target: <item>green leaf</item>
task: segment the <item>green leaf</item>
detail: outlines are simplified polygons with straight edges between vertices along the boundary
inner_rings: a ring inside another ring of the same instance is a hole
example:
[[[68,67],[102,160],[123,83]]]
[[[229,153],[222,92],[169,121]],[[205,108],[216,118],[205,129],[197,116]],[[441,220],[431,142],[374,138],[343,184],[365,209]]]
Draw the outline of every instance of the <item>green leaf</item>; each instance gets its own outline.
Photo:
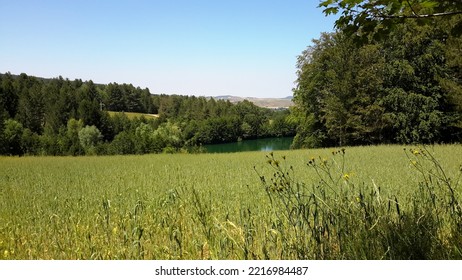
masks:
[[[320,7],[327,7],[333,3],[335,1],[333,0],[328,0],[326,1],[319,2],[321,3],[317,6]]]
[[[334,7],[329,7],[331,8],[327,8],[323,10],[323,13],[327,16],[333,14],[337,14],[339,9]]]

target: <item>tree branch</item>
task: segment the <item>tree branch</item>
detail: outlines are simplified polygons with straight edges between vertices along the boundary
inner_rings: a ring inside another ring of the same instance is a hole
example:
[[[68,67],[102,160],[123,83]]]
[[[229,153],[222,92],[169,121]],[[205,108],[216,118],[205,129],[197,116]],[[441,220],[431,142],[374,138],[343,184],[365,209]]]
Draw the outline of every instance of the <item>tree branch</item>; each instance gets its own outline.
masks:
[[[455,15],[462,14],[462,11],[455,11],[453,12],[448,12],[429,14],[425,14],[421,15],[417,14],[409,15],[389,15],[381,14],[377,16],[382,18],[386,19],[394,19],[399,18],[397,19],[416,18],[428,18],[435,17],[450,16]]]
[[[418,15],[417,14],[412,6],[409,1],[410,0],[406,0],[406,2],[407,2],[409,7],[410,7],[411,10],[414,15]]]

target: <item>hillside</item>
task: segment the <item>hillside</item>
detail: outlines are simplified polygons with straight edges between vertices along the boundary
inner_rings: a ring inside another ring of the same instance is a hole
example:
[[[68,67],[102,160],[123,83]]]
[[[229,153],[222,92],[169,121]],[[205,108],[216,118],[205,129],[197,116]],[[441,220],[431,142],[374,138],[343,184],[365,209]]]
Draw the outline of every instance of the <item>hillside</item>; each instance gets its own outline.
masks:
[[[257,106],[261,107],[274,109],[279,108],[288,108],[293,105],[292,96],[289,96],[285,98],[268,98],[246,97],[242,97],[227,95],[223,95],[225,96],[215,96],[212,98],[219,100],[228,100],[233,103],[237,103],[242,101],[247,100],[253,103]]]

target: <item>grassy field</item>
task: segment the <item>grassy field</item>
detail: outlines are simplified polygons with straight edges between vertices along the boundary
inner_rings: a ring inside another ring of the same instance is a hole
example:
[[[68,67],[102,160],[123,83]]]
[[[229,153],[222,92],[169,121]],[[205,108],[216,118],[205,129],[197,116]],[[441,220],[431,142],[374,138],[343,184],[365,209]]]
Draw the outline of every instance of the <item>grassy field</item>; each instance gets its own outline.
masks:
[[[330,149],[275,152],[272,156],[265,152],[256,152],[225,154],[191,154],[93,157],[48,157],[0,158],[0,259],[408,259],[443,259],[462,258],[461,233],[460,185],[458,181],[462,159],[462,145],[448,145],[431,147],[425,149],[396,146],[362,147],[348,148],[344,151]]]
[[[159,117],[159,115],[155,114],[138,113],[134,112],[123,112],[107,111],[111,117],[117,114],[123,114],[127,116],[130,119],[138,118],[143,117],[147,119],[155,119]]]

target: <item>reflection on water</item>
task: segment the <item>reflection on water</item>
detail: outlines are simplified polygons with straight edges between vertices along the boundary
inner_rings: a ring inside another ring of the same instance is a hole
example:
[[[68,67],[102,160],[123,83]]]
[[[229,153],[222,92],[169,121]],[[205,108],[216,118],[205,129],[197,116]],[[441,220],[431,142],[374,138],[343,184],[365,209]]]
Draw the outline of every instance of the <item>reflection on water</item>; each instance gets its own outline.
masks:
[[[205,147],[209,153],[229,153],[233,152],[254,151],[265,151],[286,150],[290,149],[293,137],[282,137],[280,138],[270,138],[250,140],[246,140],[238,142],[232,143],[220,144],[208,145],[204,145],[204,149]]]

